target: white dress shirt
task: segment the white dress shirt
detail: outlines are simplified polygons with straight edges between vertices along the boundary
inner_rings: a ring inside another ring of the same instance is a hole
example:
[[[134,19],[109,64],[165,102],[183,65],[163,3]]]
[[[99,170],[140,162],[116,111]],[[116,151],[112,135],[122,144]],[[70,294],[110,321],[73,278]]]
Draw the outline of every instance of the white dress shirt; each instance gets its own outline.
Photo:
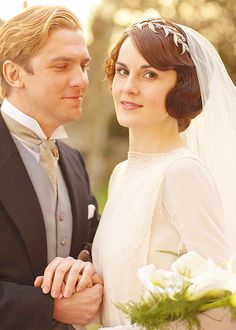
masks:
[[[33,118],[27,115],[19,109],[17,108],[12,104],[5,98],[2,103],[1,110],[3,112],[16,121],[25,126],[31,130],[41,139],[47,139],[46,135],[45,134],[37,121]],[[11,133],[18,141],[22,143],[26,149],[30,151],[34,158],[39,162],[40,154],[39,146],[27,141],[25,141],[14,134]],[[51,137],[48,139],[52,140],[63,139],[68,138],[67,134],[63,126],[59,126],[53,133]]]

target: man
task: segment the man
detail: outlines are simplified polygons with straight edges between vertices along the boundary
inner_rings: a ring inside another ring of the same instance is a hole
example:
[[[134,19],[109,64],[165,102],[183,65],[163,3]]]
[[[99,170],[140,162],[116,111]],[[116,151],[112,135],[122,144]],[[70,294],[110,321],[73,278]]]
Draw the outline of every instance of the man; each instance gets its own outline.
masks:
[[[88,243],[92,241],[98,221],[98,215],[91,204],[96,205],[96,201],[90,194],[89,180],[86,171],[84,162],[79,152],[57,140],[66,137],[63,124],[78,119],[82,110],[82,102],[88,84],[87,67],[90,59],[79,21],[70,11],[63,7],[36,6],[30,8],[11,19],[0,30],[0,70],[3,92],[5,96],[1,109],[0,124],[0,295],[0,328],[6,330],[25,330],[72,329],[71,323],[86,324],[96,316],[101,301],[102,286],[98,284],[75,293],[68,298],[54,299],[48,294],[44,294],[41,289],[33,287],[36,276],[43,274],[47,264],[57,257],[78,257],[80,251],[88,247]],[[87,262],[84,266],[84,271],[93,274]],[[88,217],[88,204],[90,213]]]

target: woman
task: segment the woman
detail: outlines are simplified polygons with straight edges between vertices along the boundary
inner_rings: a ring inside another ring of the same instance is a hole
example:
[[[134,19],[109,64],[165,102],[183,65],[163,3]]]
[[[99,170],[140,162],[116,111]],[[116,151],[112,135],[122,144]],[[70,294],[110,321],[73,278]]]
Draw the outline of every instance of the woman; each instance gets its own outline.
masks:
[[[104,299],[102,315],[102,326],[112,326],[127,325],[128,321],[116,307],[114,303],[140,299],[143,289],[137,277],[138,268],[148,263],[153,263],[158,268],[168,269],[175,258],[171,252],[175,253],[192,250],[198,251],[202,256],[210,258],[217,262],[225,260],[230,252],[227,246],[223,210],[216,186],[210,173],[189,149],[184,146],[180,134],[188,128],[191,120],[203,111],[212,98],[212,84],[213,76],[203,76],[207,80],[202,87],[193,57],[201,55],[197,46],[201,49],[202,40],[208,44],[200,35],[189,29],[161,20],[151,19],[133,25],[119,40],[106,62],[106,74],[111,85],[117,117],[119,124],[129,128],[129,147],[128,160],[119,164],[114,170],[109,185],[109,197],[93,245],[93,261],[98,274],[104,279]],[[214,317],[224,320],[220,322],[213,321],[208,317],[202,320],[202,325],[207,329],[229,329],[233,325],[229,325],[221,312]],[[212,69],[213,63],[206,67],[211,58],[199,58],[206,71]],[[195,47],[192,54],[192,42]]]
[[[143,292],[143,288],[137,277],[138,268],[148,263],[153,263],[158,268],[168,269],[175,258],[174,254],[194,250],[216,262],[223,262],[230,254],[228,229],[235,232],[229,219],[235,212],[235,202],[232,198],[236,185],[232,185],[233,189],[228,189],[232,181],[236,181],[230,174],[236,167],[236,155],[235,151],[236,139],[233,128],[236,124],[235,114],[236,94],[235,89],[218,55],[209,42],[195,31],[160,19],[151,19],[135,24],[125,32],[114,48],[106,63],[107,78],[111,84],[118,122],[129,129],[129,151],[127,160],[117,165],[110,179],[108,200],[93,245],[93,260],[95,268],[104,281],[104,300],[101,318],[104,327],[125,326],[130,323],[115,306],[115,302],[125,302],[129,300],[139,300]],[[234,328],[224,311],[217,311],[209,316],[201,317],[201,324],[206,330],[220,329],[229,330]],[[210,170],[220,188],[220,197]],[[200,158],[207,165],[208,169],[197,159]],[[222,154],[226,159],[226,163],[222,163]],[[221,198],[226,210],[224,215]],[[192,151],[185,146],[191,145]],[[180,135],[185,132],[184,138]]]

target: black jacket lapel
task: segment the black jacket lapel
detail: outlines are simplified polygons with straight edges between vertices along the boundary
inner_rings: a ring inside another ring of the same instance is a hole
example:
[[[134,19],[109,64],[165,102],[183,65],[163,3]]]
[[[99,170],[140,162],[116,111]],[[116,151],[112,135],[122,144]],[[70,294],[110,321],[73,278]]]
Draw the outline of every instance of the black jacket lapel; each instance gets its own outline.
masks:
[[[38,275],[42,273],[47,263],[47,248],[45,228],[42,212],[35,192],[29,177],[16,146],[0,114],[0,184],[0,200],[2,205],[17,228],[25,246],[32,268],[34,275]]]
[[[62,170],[63,175],[65,179],[70,197],[72,209],[73,219],[73,231],[72,238],[70,255],[76,258],[78,257],[78,253],[83,247],[84,243],[88,241],[88,235],[89,231],[87,218],[88,216],[88,191],[89,189],[88,184],[86,181],[86,173],[82,163],[78,152],[70,148],[63,143],[57,142],[58,147],[59,151],[59,163]]]

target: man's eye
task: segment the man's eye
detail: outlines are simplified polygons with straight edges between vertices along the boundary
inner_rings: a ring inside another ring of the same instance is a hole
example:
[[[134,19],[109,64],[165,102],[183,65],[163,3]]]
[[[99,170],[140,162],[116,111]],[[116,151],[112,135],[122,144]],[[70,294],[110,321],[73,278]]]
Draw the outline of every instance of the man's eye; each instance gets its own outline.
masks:
[[[67,65],[63,64],[65,65],[56,65],[55,68],[61,70],[66,69]]]
[[[88,65],[82,65],[81,67],[83,72],[88,71],[90,70],[88,69],[90,69]]]

